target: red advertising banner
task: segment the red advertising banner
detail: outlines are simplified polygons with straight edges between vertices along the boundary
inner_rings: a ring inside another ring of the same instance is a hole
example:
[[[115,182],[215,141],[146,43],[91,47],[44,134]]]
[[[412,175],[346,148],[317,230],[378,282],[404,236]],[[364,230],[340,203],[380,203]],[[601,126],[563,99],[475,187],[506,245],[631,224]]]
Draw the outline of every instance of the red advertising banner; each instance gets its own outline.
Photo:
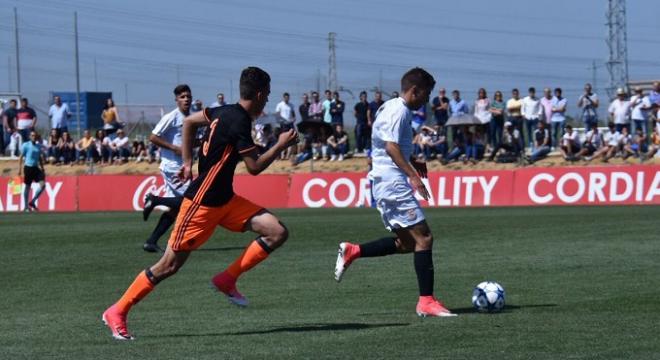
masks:
[[[516,170],[512,205],[520,206],[525,205],[587,205],[660,204],[660,166],[643,166],[554,168],[531,168]]]
[[[424,207],[542,206],[557,205],[609,205],[632,204],[647,205],[660,204],[660,166],[630,166],[541,168],[526,168],[514,170],[488,171],[452,171],[431,173],[425,182],[431,196],[429,202],[419,199]],[[287,208],[350,207],[369,206],[371,202],[371,185],[366,173],[319,173],[315,174],[267,175],[254,176],[238,174],[234,181],[235,192],[266,208]],[[47,177],[46,189],[37,203],[41,211],[138,211],[142,209],[144,197],[147,193],[164,194],[165,190],[162,177],[158,175],[146,176],[117,175]],[[20,178],[0,177],[0,212],[19,211],[24,209],[22,194],[24,187]],[[38,184],[32,184],[32,195],[38,188]]]
[[[78,203],[77,192],[77,178],[68,176],[56,177],[49,177],[46,179],[45,188],[36,204],[40,211],[76,211]],[[0,212],[10,212],[23,211],[25,205],[23,197],[24,185],[21,178],[17,177],[13,178],[0,177]],[[30,200],[39,189],[38,182],[31,185]]]

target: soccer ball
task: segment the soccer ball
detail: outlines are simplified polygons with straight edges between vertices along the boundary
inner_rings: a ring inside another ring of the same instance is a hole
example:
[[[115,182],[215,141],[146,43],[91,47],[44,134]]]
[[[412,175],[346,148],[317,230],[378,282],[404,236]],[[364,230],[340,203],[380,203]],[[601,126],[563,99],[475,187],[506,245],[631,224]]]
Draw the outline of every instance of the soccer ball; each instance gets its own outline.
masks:
[[[480,312],[487,312],[492,313],[501,311],[505,305],[505,292],[503,287],[495,281],[485,281],[477,285],[473,291],[472,298],[472,303],[475,309]]]

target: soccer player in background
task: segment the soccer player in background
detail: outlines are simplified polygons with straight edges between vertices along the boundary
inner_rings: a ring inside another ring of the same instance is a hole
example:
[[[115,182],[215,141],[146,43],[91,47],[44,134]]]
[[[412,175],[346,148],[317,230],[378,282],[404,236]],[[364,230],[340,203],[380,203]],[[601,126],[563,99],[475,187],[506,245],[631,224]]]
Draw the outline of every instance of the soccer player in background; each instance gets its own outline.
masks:
[[[429,101],[429,96],[435,84],[434,77],[421,68],[414,68],[405,73],[401,80],[402,95],[386,102],[379,110],[373,125],[372,140],[372,160],[373,168],[368,175],[373,181],[373,195],[385,226],[390,231],[397,237],[388,237],[359,245],[346,242],[339,243],[339,252],[335,269],[335,280],[341,281],[343,274],[353,261],[359,258],[374,257],[413,252],[414,263],[419,289],[419,298],[416,309],[418,316],[455,316],[434,297],[434,272],[432,254],[433,237],[420,206],[415,196],[415,192],[419,193],[424,199],[429,200],[429,194],[420,177],[426,177],[426,165],[411,158],[413,150],[412,137],[412,112]]]
[[[38,211],[36,202],[45,189],[45,177],[43,151],[43,146],[36,131],[31,131],[29,137],[29,141],[23,143],[21,147],[21,154],[19,158],[19,176],[24,175],[24,188],[23,192],[24,204],[24,211]],[[29,202],[29,195],[33,181],[39,183],[39,188],[33,197]]]
[[[181,155],[182,129],[184,118],[189,115],[192,101],[192,93],[188,85],[183,84],[177,86],[174,91],[177,108],[162,117],[153,130],[149,138],[152,143],[160,148],[161,156],[160,171],[165,183],[166,192],[165,197],[159,197],[152,194],[146,194],[143,215],[145,222],[154,208],[159,205],[167,206],[169,210],[163,213],[149,238],[142,247],[146,252],[156,252],[162,250],[157,244],[158,239],[167,232],[170,227],[175,221],[185,192],[189,184],[180,181],[178,174],[183,164]]]
[[[218,225],[235,232],[253,231],[258,235],[237,259],[223,271],[214,276],[211,281],[213,286],[227,297],[231,303],[240,306],[247,306],[247,299],[235,288],[238,277],[267,258],[271,252],[283,244],[288,237],[288,230],[273,214],[233,192],[233,178],[236,165],[242,160],[250,174],[257,175],[267,168],[285,149],[298,141],[298,133],[293,129],[282,133],[273,147],[259,156],[251,135],[252,120],[261,114],[267,102],[270,91],[270,76],[260,68],[248,67],[242,71],[240,79],[240,99],[238,103],[215,108],[207,108],[186,118],[183,125],[182,148],[183,165],[180,176],[184,182],[192,179],[192,149],[197,127],[209,125],[199,154],[198,177],[192,181],[184,195],[184,199],[166,250],[161,259],[154,265],[140,272],[121,298],[103,313],[102,318],[111,330],[114,338],[120,340],[133,340],[126,326],[126,319],[130,308],[150,293],[158,283],[177,272],[183,265],[192,251],[198,248],[208,240]]]

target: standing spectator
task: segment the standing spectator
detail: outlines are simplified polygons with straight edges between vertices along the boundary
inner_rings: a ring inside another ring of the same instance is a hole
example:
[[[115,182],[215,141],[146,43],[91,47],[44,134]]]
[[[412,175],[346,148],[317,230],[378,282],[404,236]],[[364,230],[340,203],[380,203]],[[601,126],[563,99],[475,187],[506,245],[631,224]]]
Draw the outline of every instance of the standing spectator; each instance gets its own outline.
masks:
[[[347,133],[343,130],[343,126],[339,123],[336,123],[334,127],[335,129],[331,136],[329,137],[327,141],[331,155],[330,161],[343,161],[346,154],[348,150],[348,137]]]
[[[424,104],[417,109],[412,111],[413,118],[412,119],[412,127],[414,132],[417,133],[419,130],[424,124],[426,120],[426,104]]]
[[[23,142],[29,141],[30,133],[36,129],[37,119],[37,115],[35,111],[30,107],[27,98],[21,98],[21,108],[16,111],[16,127],[21,136]]]
[[[126,163],[130,155],[130,145],[128,137],[125,136],[123,129],[119,129],[117,132],[117,136],[111,143],[111,147],[114,159],[116,163]]]
[[[550,153],[551,149],[551,140],[550,133],[545,122],[546,121],[540,121],[533,135],[534,138],[533,151],[530,157],[527,159],[530,164],[532,164],[546,157]]]
[[[584,94],[580,96],[577,106],[583,110],[581,114],[584,125],[585,131],[591,130],[593,124],[598,124],[597,109],[599,105],[599,100],[597,94],[592,92],[592,86],[590,83],[586,83],[584,89]]]
[[[469,108],[466,102],[461,99],[459,90],[452,90],[452,99],[449,104],[450,113],[451,117],[464,115],[469,113]]]
[[[474,114],[480,121],[482,125],[478,126],[479,132],[475,132],[481,136],[481,134],[490,134],[490,123],[492,119],[492,114],[490,111],[490,100],[488,99],[486,90],[483,88],[478,89],[478,96],[474,103]],[[480,144],[483,144],[483,139],[478,139]]]
[[[534,139],[533,134],[538,125],[540,117],[542,116],[543,110],[540,99],[536,97],[536,91],[534,87],[530,87],[528,90],[528,96],[522,99],[522,103],[521,110],[522,115],[525,120],[525,124],[527,129],[527,140],[529,143],[530,148],[534,148]]]
[[[573,130],[571,125],[565,125],[565,132],[562,138],[562,143],[560,147],[560,151],[565,160],[573,161],[576,160],[576,155],[580,152],[580,148],[579,135]]]
[[[651,102],[649,97],[644,95],[643,90],[639,87],[634,88],[635,95],[631,97],[630,101],[630,105],[632,109],[631,114],[631,118],[635,126],[635,130],[639,128],[643,129],[644,135],[648,134],[648,127],[649,111],[651,110],[652,106]]]
[[[76,144],[76,149],[78,153],[77,160],[78,158],[79,163],[84,163],[85,161],[89,162],[93,162],[96,148],[95,144],[94,139],[91,135],[89,130],[84,130],[83,136]]]
[[[507,101],[507,121],[511,122],[514,128],[520,132],[521,136],[520,135],[521,143],[521,148],[523,148],[525,143],[522,136],[523,132],[523,119],[521,109],[522,111],[522,101],[519,97],[519,91],[516,87],[512,91],[512,98]]]
[[[119,118],[118,112],[116,107],[112,98],[108,98],[102,112],[102,117],[104,124],[103,128],[106,134],[111,135],[115,133],[118,129],[122,127]]]
[[[59,147],[61,159],[60,159],[63,164],[69,164],[73,165],[76,159],[76,150],[75,143],[69,132],[67,131],[61,133],[61,138]]]
[[[62,102],[60,96],[55,95],[54,98],[54,103],[49,109],[48,115],[51,122],[51,128],[57,129],[60,134],[64,132],[68,132],[68,120],[72,115],[67,104]]]
[[[551,144],[551,148],[553,147],[555,142],[554,139],[554,135],[551,129],[552,122],[551,121],[553,112],[552,111],[552,102],[553,98],[551,89],[546,87],[544,90],[544,94],[540,101],[542,108],[542,116],[541,121],[544,121],[546,124],[546,129],[550,132],[551,140],[552,138]]]
[[[193,113],[198,112],[203,110],[203,103],[200,99],[196,99],[193,103],[191,107],[190,112]]]
[[[275,110],[277,114],[281,132],[286,132],[294,128],[295,124],[295,114],[294,105],[289,102],[290,97],[289,93],[285,92],[282,97],[282,101],[277,104]],[[282,151],[280,155],[282,160],[290,159],[295,152],[295,147],[298,145],[294,145],[290,146],[284,151]]]
[[[47,160],[50,164],[54,164],[60,162],[60,150],[59,145],[61,140],[61,136],[59,134],[56,129],[51,129],[49,137],[48,135],[46,149],[47,147]]]
[[[395,99],[399,97],[400,96],[399,92],[395,91],[393,91],[391,95],[390,99]]]
[[[320,101],[318,92],[314,91],[312,94],[312,101],[308,110],[309,116],[309,120],[315,121],[319,121],[319,122],[323,120],[324,112],[322,103]]]
[[[369,104],[367,100],[367,95],[366,91],[361,91],[359,98],[359,102],[356,103],[354,107],[354,114],[356,121],[355,129],[356,143],[356,153],[364,153],[365,149],[368,149],[369,141],[371,135],[368,116],[369,116]]]
[[[432,101],[432,108],[434,115],[435,120],[437,124],[444,126],[449,118],[449,98],[446,97],[446,89],[442,87],[439,91],[438,96],[434,97]]]
[[[608,109],[608,111],[616,126],[617,132],[623,133],[622,129],[626,127],[629,132],[630,121],[629,117],[630,113],[630,102],[626,98],[626,92],[622,87],[617,90],[617,98],[613,101],[611,103]]]
[[[323,118],[324,122],[328,123],[332,123],[331,106],[333,102],[332,96],[332,92],[329,90],[325,90],[325,99],[322,104],[324,112]]]
[[[333,94],[333,100],[330,107],[331,121],[333,125],[339,124],[343,126],[343,115],[345,108],[345,104],[342,100],[341,102],[339,94],[336,90]]]
[[[582,147],[578,155],[580,157],[587,161],[591,161],[593,156],[604,146],[604,139],[602,135],[599,131],[597,122],[595,123],[591,122],[591,129],[586,133],[584,143],[583,141]]]
[[[9,145],[12,134],[17,131],[16,128],[17,102],[14,98],[9,101],[9,108],[4,111],[2,115],[2,127],[0,127],[0,154],[4,155],[5,149]]]
[[[210,108],[213,108],[222,106],[226,105],[225,99],[223,93],[218,93],[217,96],[217,100],[211,104]]]
[[[375,120],[378,109],[382,106],[384,102],[382,98],[382,92],[380,91],[376,91],[374,96],[374,100],[373,101],[369,103],[369,123],[368,121],[369,127],[371,127]]]
[[[298,110],[299,110],[301,122],[308,121],[310,116],[309,111],[311,103],[309,102],[309,98],[307,93],[302,94],[302,102]]]
[[[659,114],[656,118],[660,118],[660,82],[656,80],[653,84],[653,88],[650,93],[649,95],[649,99],[652,105],[653,109],[654,110],[659,112]]]
[[[505,118],[505,110],[506,106],[503,100],[503,95],[501,91],[497,90],[494,94],[494,98],[490,106],[489,110],[492,115],[489,132],[489,142],[492,151],[502,140],[502,133],[504,128]]]
[[[552,114],[551,119],[553,126],[551,133],[555,142],[554,144],[556,145],[561,137],[563,133],[565,124],[565,113],[567,105],[567,100],[562,97],[562,88],[555,88],[554,92],[555,96],[552,98],[551,107]]]

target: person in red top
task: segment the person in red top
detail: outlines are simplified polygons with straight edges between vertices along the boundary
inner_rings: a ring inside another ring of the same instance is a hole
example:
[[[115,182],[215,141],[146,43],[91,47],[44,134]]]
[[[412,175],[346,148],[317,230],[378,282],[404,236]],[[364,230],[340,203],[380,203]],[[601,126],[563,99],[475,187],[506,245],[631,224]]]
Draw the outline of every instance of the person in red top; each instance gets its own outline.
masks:
[[[161,259],[154,265],[140,272],[121,298],[103,313],[102,319],[110,328],[115,339],[122,340],[133,340],[126,326],[127,315],[132,306],[149,294],[159,282],[176,273],[183,265],[192,251],[198,248],[208,240],[218,225],[235,232],[253,231],[258,235],[229,267],[212,278],[211,282],[216,289],[224,294],[234,305],[247,306],[247,299],[235,288],[238,277],[267,258],[271,252],[283,244],[289,235],[286,227],[269,211],[234,193],[233,188],[233,178],[236,165],[242,160],[250,174],[257,175],[267,168],[283,150],[297,142],[299,134],[292,129],[281,134],[276,145],[259,156],[251,135],[252,121],[264,110],[270,91],[270,77],[262,68],[248,67],[242,71],[240,81],[240,99],[237,104],[205,109],[185,118],[183,126],[182,150],[183,164],[181,175],[183,183],[192,179],[192,152],[195,135],[199,127],[208,126],[199,155],[198,174],[184,194],[184,199],[166,250]]]

